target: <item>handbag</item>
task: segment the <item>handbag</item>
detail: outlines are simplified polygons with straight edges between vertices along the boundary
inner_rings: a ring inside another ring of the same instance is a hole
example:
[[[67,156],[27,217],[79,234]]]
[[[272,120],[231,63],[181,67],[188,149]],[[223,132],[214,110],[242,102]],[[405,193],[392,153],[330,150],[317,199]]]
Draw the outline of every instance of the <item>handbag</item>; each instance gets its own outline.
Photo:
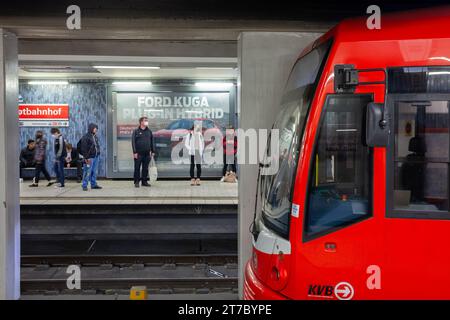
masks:
[[[232,172],[227,172],[224,178],[224,182],[231,183],[236,183],[237,179],[236,180],[236,175],[235,173],[231,171]]]
[[[156,165],[154,158],[155,157],[152,157],[150,163],[149,175],[150,183],[157,181],[158,175],[158,173]]]

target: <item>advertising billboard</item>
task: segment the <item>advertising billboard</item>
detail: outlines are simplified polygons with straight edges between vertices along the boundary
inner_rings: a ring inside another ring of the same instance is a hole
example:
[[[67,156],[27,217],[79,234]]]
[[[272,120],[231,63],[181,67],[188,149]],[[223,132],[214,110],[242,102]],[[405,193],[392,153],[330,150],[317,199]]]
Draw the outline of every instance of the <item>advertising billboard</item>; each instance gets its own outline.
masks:
[[[115,149],[116,171],[131,171],[133,167],[133,160],[131,156],[131,136],[134,129],[138,127],[138,119],[143,116],[148,117],[149,127],[153,132],[156,148],[156,155],[159,167],[172,167],[171,158],[172,148],[180,141],[172,141],[172,135],[175,131],[188,131],[197,120],[201,122],[203,130],[212,130],[224,132],[225,127],[231,123],[230,104],[230,92],[169,92],[115,92],[114,97],[114,111]]]

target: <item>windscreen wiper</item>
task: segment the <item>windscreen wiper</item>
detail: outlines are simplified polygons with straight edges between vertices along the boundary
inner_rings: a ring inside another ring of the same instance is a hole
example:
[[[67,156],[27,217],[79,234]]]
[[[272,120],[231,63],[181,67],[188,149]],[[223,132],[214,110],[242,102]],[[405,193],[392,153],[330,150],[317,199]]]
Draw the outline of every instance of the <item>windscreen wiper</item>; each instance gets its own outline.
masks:
[[[264,164],[260,162],[259,161],[258,172],[257,181],[255,198],[254,213],[253,220],[250,226],[250,232],[253,236],[255,241],[256,241],[259,234],[259,233],[258,229],[256,225],[257,209],[259,189],[260,185],[261,171],[263,167],[267,167],[268,166]]]

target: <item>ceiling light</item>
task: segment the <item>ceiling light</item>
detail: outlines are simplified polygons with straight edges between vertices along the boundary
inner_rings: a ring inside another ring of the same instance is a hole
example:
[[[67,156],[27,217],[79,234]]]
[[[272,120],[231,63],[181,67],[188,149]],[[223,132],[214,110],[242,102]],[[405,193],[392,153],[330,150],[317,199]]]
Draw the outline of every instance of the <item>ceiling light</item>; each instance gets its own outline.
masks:
[[[99,69],[160,69],[160,67],[158,66],[93,66],[94,68]]]
[[[232,70],[235,68],[231,67],[196,67],[196,69],[207,70]]]
[[[31,85],[68,85],[68,81],[64,80],[59,80],[55,81],[49,80],[34,80],[32,81],[28,81],[28,84]]]
[[[206,88],[225,88],[233,86],[233,83],[229,82],[197,82],[196,81],[195,86]]]
[[[34,73],[97,73],[101,72],[94,68],[90,67],[80,67],[76,66],[64,67],[54,66],[56,67],[50,66],[46,67],[36,66],[23,66],[25,67],[21,67],[21,69],[27,72]]]
[[[111,83],[114,85],[152,85],[152,82],[148,81],[115,81]]]
[[[450,71],[431,71],[427,73],[429,74],[427,75],[450,75]]]

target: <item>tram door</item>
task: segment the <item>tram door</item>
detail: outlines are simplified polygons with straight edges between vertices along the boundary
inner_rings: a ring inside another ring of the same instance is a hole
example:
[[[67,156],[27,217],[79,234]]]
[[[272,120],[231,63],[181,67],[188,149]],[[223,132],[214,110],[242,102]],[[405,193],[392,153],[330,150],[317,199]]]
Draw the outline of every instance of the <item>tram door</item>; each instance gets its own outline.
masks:
[[[320,124],[317,133],[314,152],[311,160],[309,184],[305,214],[302,249],[305,263],[305,272],[310,283],[305,284],[310,290],[314,286],[326,286],[334,289],[321,291],[308,290],[308,297],[313,298],[340,298],[347,299],[360,297],[366,285],[366,268],[371,259],[377,256],[377,237],[373,212],[373,168],[373,148],[369,148],[364,145],[365,131],[365,113],[367,104],[373,100],[372,94],[332,94],[327,97],[322,113]]]
[[[449,202],[449,166],[450,162],[449,151],[449,113],[450,95],[434,94],[396,94],[388,96],[388,105],[392,118],[392,125],[387,164],[387,206],[385,230],[386,246],[390,247],[386,252],[386,294],[400,294],[405,298],[421,298],[438,299],[448,295],[450,256],[447,247],[450,242],[448,227],[450,223]]]

